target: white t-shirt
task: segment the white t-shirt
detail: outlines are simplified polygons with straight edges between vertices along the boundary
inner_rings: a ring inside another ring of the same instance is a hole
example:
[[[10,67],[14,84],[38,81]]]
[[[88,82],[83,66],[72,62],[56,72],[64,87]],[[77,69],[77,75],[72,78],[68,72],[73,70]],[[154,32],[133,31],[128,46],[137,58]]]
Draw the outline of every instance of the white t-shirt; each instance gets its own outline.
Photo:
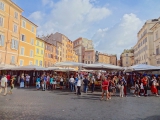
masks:
[[[26,81],[28,81],[29,83],[30,77],[28,74],[26,77]]]
[[[1,80],[1,86],[4,87],[5,87],[5,83],[7,83],[7,78],[5,77],[4,76]]]
[[[77,82],[77,86],[81,86],[81,80],[80,78]]]
[[[68,80],[72,83],[74,83],[74,78],[70,78],[70,80]]]
[[[61,77],[60,82],[63,82],[63,78],[62,79]]]

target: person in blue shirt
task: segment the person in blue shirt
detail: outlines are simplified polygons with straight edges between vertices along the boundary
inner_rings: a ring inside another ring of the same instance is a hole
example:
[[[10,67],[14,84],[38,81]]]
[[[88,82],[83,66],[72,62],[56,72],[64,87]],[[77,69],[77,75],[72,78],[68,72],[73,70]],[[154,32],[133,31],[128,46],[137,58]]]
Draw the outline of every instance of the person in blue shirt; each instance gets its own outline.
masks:
[[[38,91],[40,88],[40,77],[38,76],[36,80],[36,87]]]
[[[46,89],[47,76],[45,74],[42,78],[42,91],[45,91]]]
[[[50,79],[50,88],[53,89],[53,76],[51,76]]]
[[[77,93],[77,88],[78,76],[76,76],[75,79],[75,81],[74,81],[76,93]]]

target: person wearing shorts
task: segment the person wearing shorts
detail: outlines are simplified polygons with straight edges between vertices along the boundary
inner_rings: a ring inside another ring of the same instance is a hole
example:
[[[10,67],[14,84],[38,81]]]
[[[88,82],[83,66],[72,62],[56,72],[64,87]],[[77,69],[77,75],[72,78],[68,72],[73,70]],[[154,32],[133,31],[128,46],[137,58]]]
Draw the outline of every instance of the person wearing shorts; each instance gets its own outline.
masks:
[[[110,99],[109,98],[108,93],[108,86],[109,84],[108,79],[107,81],[105,77],[103,77],[102,80],[102,96],[101,100],[103,100],[104,94],[106,94],[106,100]]]

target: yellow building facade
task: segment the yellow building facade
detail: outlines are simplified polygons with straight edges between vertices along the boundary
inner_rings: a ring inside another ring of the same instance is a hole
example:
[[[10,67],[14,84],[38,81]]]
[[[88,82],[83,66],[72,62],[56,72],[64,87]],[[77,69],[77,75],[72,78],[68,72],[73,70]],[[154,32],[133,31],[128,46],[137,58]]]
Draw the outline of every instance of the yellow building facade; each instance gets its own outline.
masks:
[[[21,15],[21,20],[20,35],[19,50],[18,62],[20,66],[31,65],[35,64],[34,63],[35,46],[34,42],[36,41],[36,33],[37,25],[36,25],[30,21],[26,18],[22,16]]]
[[[99,53],[98,55],[99,57],[99,61],[97,62],[101,63],[110,64],[110,56],[106,54],[103,53]]]
[[[0,64],[5,64],[18,65],[18,55],[19,43],[20,37],[19,32],[20,34],[21,20],[21,15],[23,11],[22,9],[10,0],[0,0]]]
[[[35,53],[34,58],[34,64],[38,66],[42,66],[43,68],[44,64],[44,54],[45,42],[41,39],[37,37],[36,36],[35,44],[34,42],[35,50],[34,55]]]

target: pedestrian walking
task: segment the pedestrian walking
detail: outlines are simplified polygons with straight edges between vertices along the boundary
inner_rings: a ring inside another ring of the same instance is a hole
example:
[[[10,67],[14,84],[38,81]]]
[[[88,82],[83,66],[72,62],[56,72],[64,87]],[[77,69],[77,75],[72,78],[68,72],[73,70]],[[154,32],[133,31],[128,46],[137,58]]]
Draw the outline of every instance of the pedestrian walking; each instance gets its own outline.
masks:
[[[74,83],[75,86],[75,90],[77,94],[77,85],[78,79],[79,81],[78,75],[76,75]]]
[[[77,84],[77,95],[81,95],[81,86],[82,82],[81,84],[81,79],[78,79]]]
[[[143,85],[144,89],[144,96],[147,96],[147,91],[148,83],[148,79],[145,75],[142,80]]]
[[[22,72],[22,75],[20,77],[20,88],[24,88],[24,74]]]
[[[157,96],[159,96],[157,90],[157,81],[155,75],[152,80],[151,92]]]
[[[3,75],[1,79],[1,83],[0,92],[1,93],[3,89],[4,91],[4,96],[8,95],[7,94],[7,79],[6,75]]]
[[[40,76],[37,76],[36,83],[36,89],[39,90],[40,88],[40,80],[41,82]]]
[[[140,79],[139,79],[135,77],[134,80],[135,78],[135,90],[134,95],[140,97]]]
[[[86,75],[83,81],[84,85],[84,93],[87,93],[88,89],[89,79],[88,81],[87,77]]]
[[[30,75],[28,73],[26,76],[26,87],[29,88],[30,79]]]
[[[64,85],[64,81],[62,75],[60,78],[60,89],[62,90]]]
[[[124,82],[121,76],[119,80],[119,83],[120,87],[119,85],[120,93],[120,97],[123,97],[124,95]]]
[[[70,83],[70,87],[72,93],[74,90],[74,80],[73,75],[72,75],[69,81]]]
[[[91,91],[93,94],[95,87],[95,76],[92,76],[91,81]]]
[[[16,77],[12,76],[10,81],[10,85],[11,89],[10,89],[9,93],[12,94],[12,91],[14,87],[14,82],[15,78]]]
[[[106,95],[106,100],[110,99],[109,98],[108,93],[108,89],[109,83],[105,77],[103,77],[102,80],[102,86],[101,84],[102,88],[102,95],[101,99],[102,101],[105,93]]]

